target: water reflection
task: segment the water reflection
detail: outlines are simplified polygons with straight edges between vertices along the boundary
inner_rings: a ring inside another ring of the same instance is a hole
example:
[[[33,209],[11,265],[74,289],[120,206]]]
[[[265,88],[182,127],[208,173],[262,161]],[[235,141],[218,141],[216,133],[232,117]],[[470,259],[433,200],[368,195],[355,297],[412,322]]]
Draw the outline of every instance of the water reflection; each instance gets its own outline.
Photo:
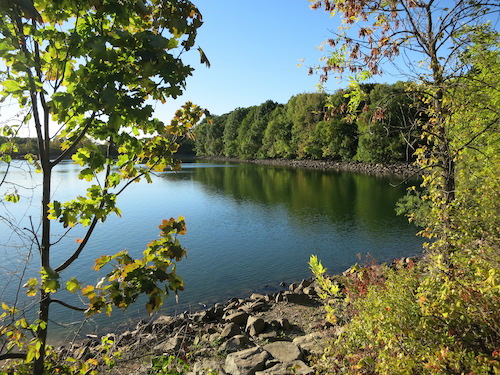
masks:
[[[415,236],[416,228],[407,223],[405,218],[395,216],[394,204],[405,192],[406,186],[393,179],[372,177],[363,175],[245,164],[203,163],[186,163],[182,171],[161,174],[151,186],[143,182],[131,185],[117,202],[123,213],[123,218],[111,217],[99,226],[78,263],[63,275],[63,282],[74,275],[84,283],[95,283],[99,276],[90,270],[96,257],[126,249],[134,256],[139,256],[147,243],[158,236],[158,226],[162,219],[181,215],[186,217],[188,234],[179,240],[188,248],[188,258],[178,263],[178,272],[186,281],[186,290],[180,294],[180,303],[176,305],[172,299],[167,301],[163,313],[172,313],[198,308],[200,303],[211,304],[231,296],[245,296],[254,291],[273,292],[281,281],[290,282],[311,276],[306,262],[311,254],[317,254],[332,272],[340,272],[358,260],[356,254],[370,253],[377,259],[384,261],[396,257],[413,255],[421,250],[421,241]],[[85,184],[76,178],[77,170],[71,163],[64,163],[53,173],[56,184],[55,199],[71,199],[84,192]],[[82,237],[78,228],[53,248],[54,262],[58,264],[75,248],[75,239]],[[140,317],[144,312],[140,305],[124,314],[118,313],[113,315],[114,322]],[[66,321],[76,319],[74,315],[68,316],[66,310],[54,310],[53,320]],[[10,252],[6,246],[1,254],[12,263],[20,259],[20,252]],[[0,229],[0,244],[13,245],[6,237],[5,227]],[[106,317],[96,318],[96,324],[101,326],[110,322]],[[10,293],[6,287],[3,297]],[[39,208],[35,206],[35,216]]]

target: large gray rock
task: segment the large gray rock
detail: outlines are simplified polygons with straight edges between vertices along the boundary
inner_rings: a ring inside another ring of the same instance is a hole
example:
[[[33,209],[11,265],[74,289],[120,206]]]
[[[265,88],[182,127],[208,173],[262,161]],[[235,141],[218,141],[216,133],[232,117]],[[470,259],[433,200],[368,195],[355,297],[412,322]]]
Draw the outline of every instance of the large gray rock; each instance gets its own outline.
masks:
[[[239,326],[235,323],[231,322],[233,323],[228,323],[223,329],[220,334],[220,338],[227,339],[233,337],[233,336],[241,334],[241,330]]]
[[[307,335],[296,337],[293,341],[293,343],[299,346],[303,350],[313,354],[321,354],[325,345],[326,338],[324,334],[320,332],[314,332]]]
[[[271,343],[264,346],[263,349],[270,353],[274,358],[279,360],[282,362],[291,362],[297,360],[301,360],[303,357],[301,352],[298,346],[291,342],[283,341],[277,341]]]
[[[264,320],[260,318],[249,316],[247,322],[246,326],[246,330],[250,335],[251,336],[256,336],[261,333],[265,330],[266,324]]]
[[[263,371],[259,371],[254,374],[256,375],[314,375],[314,370],[305,364],[303,361],[298,360],[293,362],[283,363],[279,363],[274,366]]]
[[[258,371],[264,370],[266,361],[269,357],[269,353],[258,347],[256,347],[228,354],[226,358],[225,365],[225,371],[232,375],[254,375]]]
[[[245,325],[249,316],[249,314],[245,312],[241,311],[238,311],[224,316],[224,320],[227,322],[232,322],[237,324],[241,326]]]

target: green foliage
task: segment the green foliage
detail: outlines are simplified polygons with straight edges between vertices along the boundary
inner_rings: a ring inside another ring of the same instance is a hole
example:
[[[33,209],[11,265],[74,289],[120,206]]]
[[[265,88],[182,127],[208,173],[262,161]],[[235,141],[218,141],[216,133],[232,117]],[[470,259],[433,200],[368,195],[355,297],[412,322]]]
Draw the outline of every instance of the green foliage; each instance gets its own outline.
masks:
[[[405,93],[403,82],[392,85],[359,85],[359,89],[365,93],[355,109],[366,112],[360,117],[347,119],[349,101],[345,97],[354,91],[341,90],[331,95],[320,93],[301,94],[293,97],[283,106],[270,101],[248,108],[238,108],[222,116],[214,116],[211,121],[206,121],[196,127],[196,151],[198,155],[238,157],[242,159],[289,158],[300,158],[350,160],[356,159],[369,162],[411,161],[415,143],[420,134],[415,124],[416,111],[411,106],[414,100]]]
[[[263,140],[262,153],[269,158],[292,158],[293,154],[292,148],[291,135],[292,121],[286,117],[286,111],[284,107],[278,105],[270,115],[270,119],[264,133]]]
[[[236,157],[238,154],[238,144],[237,139],[238,133],[238,129],[240,125],[243,120],[247,115],[249,110],[246,108],[237,108],[228,114],[224,129],[223,137],[224,151],[224,155],[228,157]]]
[[[94,269],[97,271],[112,261],[116,261],[116,265],[95,287],[90,285],[82,289],[82,294],[90,300],[86,314],[90,315],[104,311],[109,315],[113,306],[125,309],[143,294],[148,296],[148,300],[145,306],[149,314],[156,310],[162,305],[164,297],[168,295],[170,289],[176,294],[184,289],[184,281],[176,274],[174,261],[180,261],[186,254],[186,249],[180,245],[177,235],[183,235],[187,232],[183,217],[176,220],[172,219],[164,221],[159,227],[161,231],[161,238],[151,242],[143,253],[143,259],[132,259],[127,252],[123,251],[111,256],[103,256],[96,259]],[[77,289],[79,283],[73,281],[73,288]]]
[[[152,183],[152,173],[181,168],[174,156],[182,139],[191,137],[190,130],[203,116],[203,110],[189,102],[179,109],[169,124],[154,117],[154,101],[164,102],[181,94],[193,69],[181,60],[181,55],[192,48],[203,19],[195,5],[186,0],[137,0],[57,1],[14,1],[0,2],[0,57],[4,71],[0,72],[0,101],[14,100],[22,110],[19,118],[5,123],[1,130],[0,159],[9,164],[14,156],[26,155],[25,159],[42,175],[42,191],[40,232],[31,231],[40,256],[40,277],[29,279],[25,285],[28,297],[38,297],[38,319],[31,325],[17,318],[25,313],[7,307],[7,315],[2,316],[2,344],[9,348],[4,358],[22,358],[20,368],[26,368],[38,375],[52,369],[50,349],[46,344],[50,306],[54,303],[90,314],[103,311],[110,313],[113,306],[125,308],[142,294],[149,296],[146,306],[149,313],[157,309],[169,292],[183,290],[183,280],[175,273],[175,263],[186,255],[176,236],[185,233],[184,219],[164,221],[160,227],[161,237],[148,245],[141,259],[133,259],[125,252],[98,259],[95,269],[99,269],[112,260],[118,263],[97,285],[84,287],[74,277],[64,275],[80,256],[98,222],[104,222],[110,214],[120,215],[117,199],[129,185],[142,179]],[[66,202],[53,201],[51,171],[63,160],[71,157],[79,171],[78,178],[89,182],[86,193]],[[68,248],[65,260],[58,266],[52,266],[51,250],[59,242],[55,236],[57,226],[62,234],[61,228],[86,227],[84,237],[77,240],[74,248]],[[63,289],[86,296],[89,301],[85,307],[73,306],[54,297]],[[21,129],[34,127],[35,140],[18,138]],[[94,372],[97,364],[79,361],[80,373]],[[14,188],[6,194],[5,201],[14,203],[20,199]],[[202,50],[197,49],[208,66],[208,61]]]
[[[338,281],[344,286],[341,294],[344,298],[343,303],[338,302],[339,292],[331,293],[324,287],[326,299],[334,297],[337,303],[328,305],[329,316],[339,317],[335,321],[347,321],[342,330],[342,334],[326,348],[324,353],[316,363],[317,369],[325,373],[371,374],[446,373],[471,373],[485,374],[498,368],[498,359],[492,346],[486,350],[471,346],[462,334],[484,341],[494,339],[491,332],[477,332],[477,321],[473,321],[469,315],[462,315],[453,326],[444,322],[450,318],[445,318],[428,309],[428,305],[444,307],[453,310],[458,309],[448,301],[440,300],[439,296],[450,295],[442,289],[442,278],[436,278],[434,274],[428,274],[426,265],[411,263],[407,265],[400,264],[394,269],[382,266],[356,267]],[[496,310],[489,310],[495,303],[490,300],[482,312],[488,312],[490,325],[498,316],[490,314]],[[425,294],[431,291],[430,284],[438,288],[430,300]],[[469,305],[483,306],[477,300]],[[471,331],[471,326],[476,330],[476,336]],[[469,312],[479,316],[472,308]],[[486,296],[498,298],[498,294]]]
[[[163,375],[181,375],[186,373],[189,369],[188,364],[182,359],[171,355],[167,357],[156,357],[152,358],[151,362],[152,366],[148,371],[148,375],[152,375],[156,374]]]
[[[416,151],[417,161],[424,174],[422,189],[412,189],[409,197],[399,205],[400,210],[409,210],[409,219],[425,228],[419,233],[429,239],[424,255],[418,263],[399,264],[394,267],[356,267],[338,281],[343,285],[344,304],[337,303],[335,314],[345,318],[343,333],[325,349],[325,353],[318,361],[318,368],[328,373],[383,374],[500,374],[500,322],[499,227],[499,158],[500,148],[498,107],[500,103],[499,80],[499,34],[488,25],[477,21],[490,10],[485,2],[457,1],[454,8],[444,7],[442,2],[424,2],[412,8],[402,14],[390,9],[392,3],[378,3],[369,9],[371,15],[386,16],[363,30],[360,36],[373,38],[376,31],[387,37],[381,47],[370,46],[373,69],[380,60],[376,58],[400,36],[411,34],[424,18],[436,20],[440,33],[422,33],[418,43],[410,43],[403,47],[421,52],[423,59],[428,59],[430,72],[408,87],[410,94],[418,95],[421,105],[415,113],[418,121],[412,131],[421,129],[421,140]],[[351,26],[357,20],[369,23],[364,6],[354,8],[354,2],[320,2],[315,5],[327,4],[347,17],[346,23]],[[454,41],[454,55],[441,59],[435,46],[443,47],[442,38]],[[362,60],[363,52],[351,50],[352,64],[347,65],[354,69]],[[453,17],[464,21],[459,28],[443,22]],[[358,116],[379,117],[369,109]],[[381,85],[371,92],[379,96],[384,91]],[[356,47],[345,38],[343,47]],[[388,51],[383,57],[391,57],[394,52]],[[383,121],[392,121],[385,114]],[[360,137],[360,146],[367,148]],[[392,151],[385,146],[381,150]]]

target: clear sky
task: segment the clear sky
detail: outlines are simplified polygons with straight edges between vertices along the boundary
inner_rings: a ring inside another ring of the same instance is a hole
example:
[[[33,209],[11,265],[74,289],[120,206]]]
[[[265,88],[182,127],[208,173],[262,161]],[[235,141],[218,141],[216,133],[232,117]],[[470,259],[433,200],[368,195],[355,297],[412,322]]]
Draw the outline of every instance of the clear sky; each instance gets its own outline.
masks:
[[[198,51],[194,50],[185,55],[186,59],[195,69],[193,76],[188,79],[186,92],[177,102],[167,101],[166,105],[156,105],[156,113],[160,119],[166,121],[172,116],[178,106],[189,100],[217,115],[229,112],[238,107],[247,107],[260,104],[269,99],[284,104],[295,94],[317,91],[318,76],[308,76],[308,66],[318,64],[321,53],[317,47],[332,34],[328,30],[335,30],[338,25],[338,19],[333,19],[322,10],[313,10],[308,7],[310,3],[306,0],[193,0],[203,15],[204,24],[199,30],[197,44],[203,49],[211,63],[211,69],[200,64]],[[331,90],[346,86],[332,79],[328,84]],[[302,67],[298,67],[302,58],[304,61]]]

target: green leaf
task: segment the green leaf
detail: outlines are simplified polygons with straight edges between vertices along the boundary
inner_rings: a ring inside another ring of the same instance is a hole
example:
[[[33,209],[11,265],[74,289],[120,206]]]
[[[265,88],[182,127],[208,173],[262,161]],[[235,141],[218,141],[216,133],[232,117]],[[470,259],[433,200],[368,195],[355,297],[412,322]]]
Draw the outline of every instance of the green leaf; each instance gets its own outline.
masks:
[[[13,193],[5,195],[5,200],[9,202],[16,203],[18,202],[20,198],[18,194],[17,193]]]
[[[76,278],[72,277],[66,283],[66,290],[67,290],[72,293],[75,293],[76,291],[81,289],[81,284]]]

